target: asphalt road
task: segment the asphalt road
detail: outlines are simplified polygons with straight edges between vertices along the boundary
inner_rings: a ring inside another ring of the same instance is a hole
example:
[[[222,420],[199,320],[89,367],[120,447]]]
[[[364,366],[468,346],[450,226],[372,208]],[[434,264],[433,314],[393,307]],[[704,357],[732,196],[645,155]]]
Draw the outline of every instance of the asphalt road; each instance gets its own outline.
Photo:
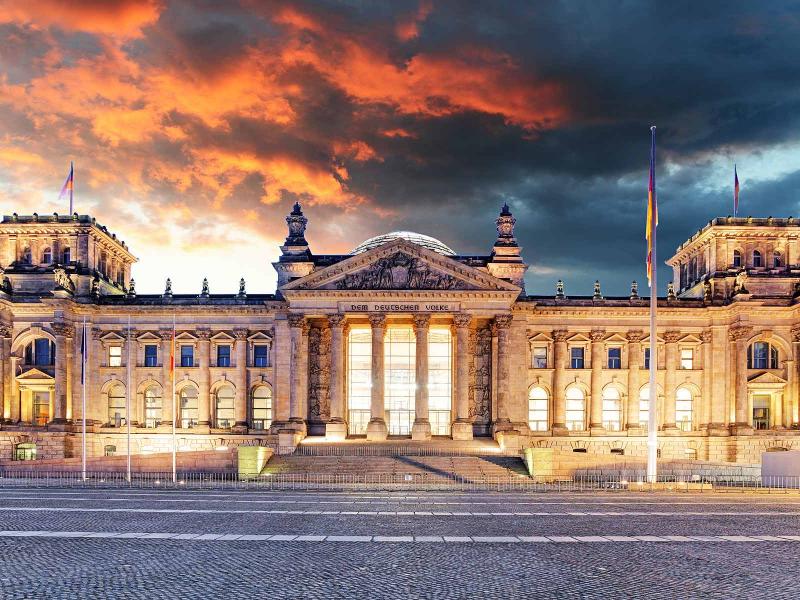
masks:
[[[633,494],[621,491],[589,494],[325,493],[303,492],[0,489],[0,598],[479,598],[798,598],[800,546],[800,496],[743,496],[731,494]]]

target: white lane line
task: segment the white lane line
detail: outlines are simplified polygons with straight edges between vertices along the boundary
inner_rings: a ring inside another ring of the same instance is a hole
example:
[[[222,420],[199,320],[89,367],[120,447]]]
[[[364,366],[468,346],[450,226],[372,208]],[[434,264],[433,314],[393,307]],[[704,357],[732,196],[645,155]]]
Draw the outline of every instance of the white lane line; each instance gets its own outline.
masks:
[[[608,517],[710,517],[714,516],[737,517],[800,517],[800,511],[630,511],[542,512],[485,512],[409,511],[321,511],[307,510],[261,509],[162,508],[109,507],[21,506],[0,506],[0,512],[41,513],[99,513],[162,514],[245,514],[318,516],[325,515],[369,516],[373,517],[388,516],[485,517],[562,517],[585,518]]]

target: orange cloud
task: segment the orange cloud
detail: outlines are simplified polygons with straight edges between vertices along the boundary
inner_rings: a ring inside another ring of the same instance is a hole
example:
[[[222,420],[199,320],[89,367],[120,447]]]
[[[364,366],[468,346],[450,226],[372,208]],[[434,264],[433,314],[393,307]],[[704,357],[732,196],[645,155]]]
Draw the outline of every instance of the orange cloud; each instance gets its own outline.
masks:
[[[66,31],[79,31],[128,38],[140,36],[144,27],[157,21],[161,11],[160,3],[154,0],[71,0],[67,2],[56,0],[33,0],[29,1],[9,0],[0,0],[0,23],[14,23],[30,25],[38,28],[56,27]]]
[[[416,13],[409,17],[399,20],[395,27],[395,32],[399,40],[406,42],[413,40],[419,36],[419,25],[424,22],[433,10],[433,6],[431,2],[427,0],[422,0]]]

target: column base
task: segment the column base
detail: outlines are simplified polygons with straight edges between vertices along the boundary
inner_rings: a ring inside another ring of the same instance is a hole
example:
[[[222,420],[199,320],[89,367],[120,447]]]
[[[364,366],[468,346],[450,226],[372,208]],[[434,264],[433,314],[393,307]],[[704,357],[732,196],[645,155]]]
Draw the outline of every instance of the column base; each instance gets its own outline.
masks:
[[[755,431],[753,427],[746,423],[736,423],[731,425],[731,435],[744,436],[748,436],[753,435]]]
[[[607,431],[606,430],[602,425],[593,424],[591,425],[590,426],[590,435],[594,436],[605,435],[606,435]]]
[[[246,422],[236,422],[231,429],[231,434],[246,434],[248,431],[248,426]]]
[[[415,421],[412,427],[411,437],[413,441],[426,441],[432,438],[430,421],[423,419],[415,420]]]
[[[551,427],[551,432],[553,436],[569,436],[569,431],[564,424],[558,424],[554,423]]]
[[[72,431],[72,425],[65,419],[55,419],[46,426],[49,431]]]
[[[473,439],[473,430],[472,423],[468,421],[455,421],[451,426],[451,431],[452,439],[464,441]]]
[[[707,431],[709,436],[713,436],[724,437],[730,436],[730,431],[729,427],[724,424],[720,423],[711,423],[707,425]]]
[[[304,420],[298,417],[291,417],[286,427],[297,432],[303,436],[301,437],[306,437],[307,433],[307,428],[306,424]]]
[[[334,421],[331,421],[326,424],[325,433],[326,441],[335,442],[344,441],[347,437],[347,424],[341,420]]]
[[[293,429],[283,429],[278,431],[278,454],[289,454],[293,453],[297,446],[299,444],[303,437],[301,433]]]
[[[388,429],[384,420],[379,418],[374,418],[368,423],[367,430],[367,441],[385,441],[388,437]]]
[[[500,432],[510,431],[514,430],[513,426],[510,419],[504,418],[500,418],[495,421],[492,425],[492,432],[493,436]]]

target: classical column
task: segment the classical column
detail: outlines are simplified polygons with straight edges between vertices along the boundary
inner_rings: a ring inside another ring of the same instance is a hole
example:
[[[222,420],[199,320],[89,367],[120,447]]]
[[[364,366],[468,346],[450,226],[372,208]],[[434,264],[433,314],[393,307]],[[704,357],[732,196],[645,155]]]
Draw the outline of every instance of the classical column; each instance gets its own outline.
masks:
[[[386,316],[382,314],[372,314],[369,318],[371,325],[372,340],[371,407],[371,418],[367,428],[367,437],[368,441],[385,440],[388,436],[388,429],[385,421],[384,386],[384,338],[386,326]]]
[[[209,329],[202,328],[195,331],[195,333],[198,338],[198,364],[199,368],[198,381],[199,386],[198,401],[198,428],[210,428],[211,414],[210,371],[210,341],[211,333]]]
[[[160,329],[159,334],[162,340],[161,349],[162,375],[162,419],[158,425],[171,426],[175,415],[175,400],[173,396],[173,384],[172,380],[173,374],[170,367],[170,360],[172,348],[172,329]]]
[[[627,332],[628,348],[628,373],[627,390],[628,394],[627,399],[627,422],[626,427],[629,431],[641,429],[639,403],[640,369],[642,353],[641,346],[641,341],[643,334],[641,330],[632,330]]]
[[[568,336],[568,330],[553,330],[552,335],[554,340],[552,389],[553,399],[553,406],[552,431],[553,435],[567,435],[566,423],[565,373],[568,358],[567,353],[567,345],[566,341]]]
[[[67,396],[67,368],[68,340],[72,335],[71,326],[62,322],[52,323],[52,328],[55,334],[55,365],[54,376],[55,384],[54,411],[52,422],[55,428],[62,427],[66,424]]]
[[[700,338],[702,342],[701,348],[703,373],[702,378],[701,400],[699,428],[706,431],[712,421],[711,416],[711,400],[712,394],[711,390],[712,372],[712,343],[713,336],[711,330],[705,330],[700,333]]]
[[[678,356],[677,355],[677,343],[681,336],[680,332],[676,331],[668,331],[664,333],[665,347],[665,400],[663,430],[668,431],[677,431],[676,420],[676,372]]]
[[[784,392],[786,399],[785,404],[786,408],[784,416],[785,422],[787,426],[796,427],[798,424],[798,413],[800,409],[800,374],[797,369],[800,369],[800,327],[796,327],[792,329],[792,354],[790,363],[787,367],[791,376],[789,379],[790,384]]]
[[[105,423],[108,417],[107,408],[102,402],[102,396],[101,392],[103,375],[100,368],[106,361],[104,357],[104,346],[101,338],[106,332],[95,325],[91,330],[91,342],[88,352],[86,381],[88,385],[86,392],[86,414],[87,423]],[[167,411],[166,404],[164,410]]]
[[[412,429],[412,440],[429,440],[431,436],[431,427],[429,419],[429,393],[428,389],[429,359],[428,351],[430,315],[424,314],[416,314],[413,318],[416,343],[415,356],[415,419]]]
[[[492,428],[495,432],[508,430],[512,428],[509,415],[510,389],[510,331],[512,315],[497,315],[494,320],[497,329],[498,347],[497,354],[498,358],[497,365],[498,374],[497,381],[497,420]]]
[[[741,325],[734,325],[729,330],[729,336],[734,345],[735,383],[735,422],[731,432],[738,435],[749,435],[753,433],[748,412],[747,369],[747,343],[752,331],[752,327]]]
[[[10,382],[10,421],[17,424],[21,418],[21,407],[19,385],[16,376],[22,358],[9,354],[10,357],[8,361],[7,369],[8,378]]]
[[[729,416],[726,387],[730,377],[728,365],[729,355],[727,339],[728,335],[725,326],[711,326],[711,348],[710,409],[710,422],[708,426],[709,435],[718,436],[726,436],[730,434],[730,430],[728,426]]]
[[[470,362],[469,343],[470,326],[472,321],[472,316],[465,313],[455,314],[453,318],[456,330],[456,419],[452,426],[452,439],[457,440],[473,440],[473,435],[472,421],[469,415],[469,366]]]
[[[603,355],[605,331],[601,329],[595,329],[590,332],[591,344],[591,376],[590,419],[590,432],[593,434],[604,434],[605,430],[602,419],[602,381]]]
[[[0,399],[0,424],[4,422],[10,422],[11,414],[10,377],[8,373],[8,369],[10,364],[10,345],[11,327],[0,323]]]
[[[247,412],[248,398],[247,357],[247,344],[248,330],[245,328],[237,328],[233,331],[235,339],[235,351],[236,369],[235,373],[236,381],[235,403],[234,416],[235,420],[233,432],[240,433],[246,433],[248,424]]]
[[[337,313],[328,316],[328,322],[331,332],[331,348],[330,393],[330,419],[326,426],[326,439],[330,441],[340,441],[346,439],[347,433],[347,425],[345,417],[344,385],[346,380],[344,369],[344,356],[345,352],[344,339],[345,315]]]
[[[287,318],[290,328],[290,342],[291,354],[289,399],[290,409],[290,428],[295,429],[305,435],[306,427],[302,412],[302,371],[299,365],[303,359],[302,350],[302,341],[303,329],[306,325],[306,320],[304,314],[289,314]]]

